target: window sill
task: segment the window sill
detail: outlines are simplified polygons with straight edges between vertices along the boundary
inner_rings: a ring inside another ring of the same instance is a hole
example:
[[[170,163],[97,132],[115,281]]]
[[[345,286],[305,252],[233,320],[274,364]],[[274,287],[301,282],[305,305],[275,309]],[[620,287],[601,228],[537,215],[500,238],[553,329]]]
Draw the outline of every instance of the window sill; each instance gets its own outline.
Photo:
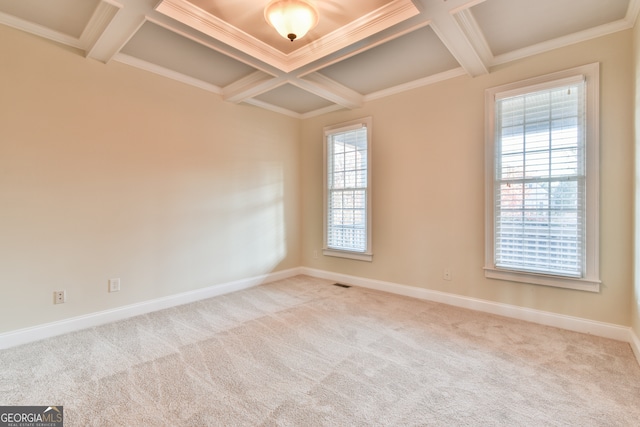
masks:
[[[600,281],[591,279],[575,278],[538,274],[525,272],[509,271],[485,267],[484,269],[486,278],[502,280],[562,288],[593,292],[600,292]]]
[[[373,254],[369,253],[342,251],[334,249],[323,249],[323,255],[328,256],[338,257],[371,262],[372,260]]]

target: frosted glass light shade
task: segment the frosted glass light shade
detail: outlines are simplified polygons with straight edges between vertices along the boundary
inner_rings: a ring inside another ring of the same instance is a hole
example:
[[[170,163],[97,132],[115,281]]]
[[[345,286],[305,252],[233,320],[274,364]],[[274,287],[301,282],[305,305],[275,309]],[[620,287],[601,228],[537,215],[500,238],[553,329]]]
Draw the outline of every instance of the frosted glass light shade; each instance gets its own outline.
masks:
[[[301,38],[318,23],[318,13],[311,3],[305,0],[274,0],[267,5],[264,12],[266,21],[275,28],[277,32],[285,38],[292,41]]]

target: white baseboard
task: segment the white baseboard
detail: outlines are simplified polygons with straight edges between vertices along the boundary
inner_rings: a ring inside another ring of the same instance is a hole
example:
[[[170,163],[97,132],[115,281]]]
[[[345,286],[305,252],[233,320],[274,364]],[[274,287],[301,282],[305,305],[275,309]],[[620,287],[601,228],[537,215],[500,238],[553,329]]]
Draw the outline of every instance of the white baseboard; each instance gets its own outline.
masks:
[[[3,349],[91,327],[136,316],[221,295],[302,274],[301,268],[285,270],[230,282],[192,291],[177,294],[89,314],[0,334],[0,349]]]
[[[531,322],[535,323],[631,343],[640,364],[640,343],[629,327],[543,311],[490,301],[421,288],[325,271],[303,267],[302,273],[310,276],[387,292],[446,304],[454,306]]]
[[[640,365],[640,340],[638,336],[634,333],[633,329],[630,329],[630,337],[629,342],[638,362]]]
[[[0,350],[27,343],[140,315],[229,293],[302,274],[310,276],[411,297],[508,317],[540,324],[617,340],[629,343],[640,365],[640,340],[631,328],[623,326],[500,303],[388,282],[303,267],[298,267],[182,293],[54,322],[0,334]]]

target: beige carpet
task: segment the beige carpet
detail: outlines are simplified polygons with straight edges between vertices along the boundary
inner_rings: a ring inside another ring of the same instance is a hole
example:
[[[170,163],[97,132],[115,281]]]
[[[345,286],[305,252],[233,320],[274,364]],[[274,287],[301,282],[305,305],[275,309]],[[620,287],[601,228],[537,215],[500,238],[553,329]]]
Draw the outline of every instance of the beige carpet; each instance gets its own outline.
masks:
[[[249,426],[263,425],[308,426],[640,426],[640,370],[628,344],[354,287],[345,289],[323,280],[300,276],[267,285],[38,342],[0,352],[0,405],[64,405],[65,426],[204,426],[208,425]]]

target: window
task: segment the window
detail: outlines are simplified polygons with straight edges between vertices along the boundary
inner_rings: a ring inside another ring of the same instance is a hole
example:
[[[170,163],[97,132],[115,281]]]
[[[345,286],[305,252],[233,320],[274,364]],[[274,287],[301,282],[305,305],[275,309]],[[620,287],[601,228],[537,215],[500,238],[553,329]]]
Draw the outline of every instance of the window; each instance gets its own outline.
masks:
[[[324,186],[324,243],[323,254],[368,261],[372,261],[371,228],[371,190],[370,181],[371,131],[371,117],[324,128],[325,147]]]
[[[486,194],[487,221],[485,276],[491,278],[599,292],[598,229],[598,92],[599,70],[597,63],[539,78],[486,90],[487,121]]]

